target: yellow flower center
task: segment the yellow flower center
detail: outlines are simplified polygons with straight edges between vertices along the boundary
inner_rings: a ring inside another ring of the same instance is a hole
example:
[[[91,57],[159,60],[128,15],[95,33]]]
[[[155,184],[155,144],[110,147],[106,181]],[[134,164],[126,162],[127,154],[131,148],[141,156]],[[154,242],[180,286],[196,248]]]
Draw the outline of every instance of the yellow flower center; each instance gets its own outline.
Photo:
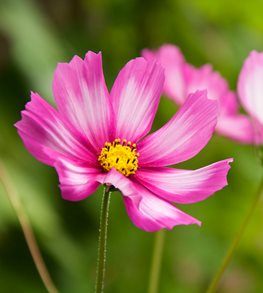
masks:
[[[126,176],[134,174],[138,168],[138,160],[139,154],[136,149],[136,144],[132,144],[131,142],[124,139],[115,139],[112,143],[106,142],[98,158],[98,161],[105,171],[109,171],[114,168],[121,173]]]

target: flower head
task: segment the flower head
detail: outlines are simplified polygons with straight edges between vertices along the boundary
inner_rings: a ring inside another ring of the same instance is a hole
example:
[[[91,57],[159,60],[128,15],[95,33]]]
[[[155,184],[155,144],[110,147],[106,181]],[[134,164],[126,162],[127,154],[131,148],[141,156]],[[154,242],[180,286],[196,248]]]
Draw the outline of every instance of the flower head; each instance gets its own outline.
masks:
[[[186,62],[184,57],[179,48],[173,45],[167,45],[169,44],[161,46],[157,51],[152,51],[147,49],[143,50],[142,55],[148,60],[152,60],[156,59],[165,68],[165,75],[166,79],[164,87],[165,94],[178,104],[182,104],[186,99],[190,93],[200,90],[207,89],[209,99],[216,99],[219,103],[219,113],[218,122],[216,128],[217,132],[236,141],[246,143],[255,143],[254,126],[249,117],[246,115],[239,113],[239,104],[235,93],[230,90],[226,81],[218,72],[214,71],[211,65],[207,64],[199,68],[197,68]],[[263,140],[263,131],[262,133],[262,142]]]
[[[55,72],[53,88],[57,109],[51,106],[36,93],[31,93],[31,99],[22,113],[22,119],[16,125],[19,134],[30,153],[43,163],[55,167],[58,172],[62,197],[67,200],[76,201],[84,199],[93,193],[100,184],[112,185],[121,191],[127,212],[134,224],[143,230],[154,231],[164,228],[171,229],[176,225],[200,224],[200,222],[176,208],[171,202],[186,204],[201,201],[226,185],[230,159],[221,161],[195,171],[169,168],[168,166],[184,161],[193,157],[205,146],[211,137],[217,121],[217,102],[207,98],[205,90],[190,95],[182,107],[170,121],[157,131],[148,135],[157,109],[164,82],[164,75],[162,67],[153,61],[147,61],[143,58],[134,59],[127,63],[118,75],[110,92],[108,92],[103,75],[101,55],[88,51],[84,60],[76,56],[68,63],[59,64]]]

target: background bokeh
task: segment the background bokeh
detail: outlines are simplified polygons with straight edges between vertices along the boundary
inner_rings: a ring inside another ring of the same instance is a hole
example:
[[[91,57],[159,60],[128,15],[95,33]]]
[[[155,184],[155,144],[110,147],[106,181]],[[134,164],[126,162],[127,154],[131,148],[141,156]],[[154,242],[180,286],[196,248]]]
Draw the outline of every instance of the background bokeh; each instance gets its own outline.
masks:
[[[61,200],[57,176],[53,169],[38,162],[25,150],[13,126],[20,117],[20,112],[29,98],[30,89],[36,91],[52,103],[51,85],[53,72],[58,61],[69,61],[74,54],[83,56],[87,50],[102,51],[106,79],[109,87],[121,67],[130,59],[139,55],[144,47],[156,47],[169,42],[180,46],[188,61],[198,65],[209,62],[229,80],[231,86],[234,90],[238,74],[244,59],[252,49],[263,50],[263,1],[205,0],[166,0],[160,1],[122,0],[34,0],[0,0],[0,157],[8,171],[33,225],[41,249],[55,282],[62,292],[92,292],[94,287],[99,214],[101,191],[82,202],[74,203]],[[256,191],[260,175],[260,167],[253,148],[215,136],[205,149],[195,158],[183,165],[188,168],[196,168],[229,157],[235,158],[229,177],[229,186],[204,202],[181,208],[204,222],[202,226],[177,227],[166,233],[166,240],[161,278],[160,292],[203,292],[216,269]],[[112,196],[110,218],[106,283],[106,292],[146,292],[154,234],[143,232],[132,225],[125,212],[120,193]],[[0,187],[0,292],[45,292],[25,243],[19,224],[1,185]],[[246,233],[236,255],[222,282],[220,292],[263,292],[263,230],[262,225],[263,205],[261,201]],[[161,102],[154,126],[159,127],[172,116],[176,109],[172,102],[164,98]]]

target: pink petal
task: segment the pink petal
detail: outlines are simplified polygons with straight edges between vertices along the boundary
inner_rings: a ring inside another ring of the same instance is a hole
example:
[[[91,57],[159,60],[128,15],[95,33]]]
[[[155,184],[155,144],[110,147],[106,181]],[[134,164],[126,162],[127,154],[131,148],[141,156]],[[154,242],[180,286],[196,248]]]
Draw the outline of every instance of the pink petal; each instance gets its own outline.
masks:
[[[182,104],[186,99],[188,95],[199,90],[207,90],[208,94],[208,98],[218,100],[220,104],[220,109],[221,113],[232,113],[237,111],[238,106],[236,97],[229,89],[228,84],[226,81],[218,72],[214,71],[211,65],[207,64],[199,68],[197,68],[186,62],[179,48],[173,45],[165,45],[156,50],[158,51],[143,50],[142,55],[148,60],[158,60],[165,70],[165,77],[166,79],[164,89],[165,93],[177,103]]]
[[[162,46],[156,51],[151,51],[147,49],[142,51],[142,55],[145,59],[150,60],[156,60],[162,65],[165,70],[165,78],[164,91],[166,95],[172,99],[177,103],[182,104],[185,100],[187,96],[185,91],[186,87],[184,73],[184,69],[185,61],[184,57],[179,48],[173,45],[167,44]]]
[[[185,72],[186,74],[187,88],[187,92],[190,93],[198,89],[206,88],[210,99],[215,99],[219,101],[219,110],[220,114],[217,125],[216,130],[220,134],[242,143],[253,143],[260,144],[263,140],[263,131],[262,127],[258,127],[255,130],[255,122],[250,121],[249,117],[238,113],[239,109],[238,101],[235,93],[230,90],[226,81],[220,74],[214,71],[210,65],[205,65],[200,68],[196,68],[187,64]]]
[[[254,121],[247,116],[242,114],[236,114],[238,115],[233,115],[219,116],[218,123],[216,127],[217,132],[225,136],[237,141],[241,143],[254,144],[261,144],[263,141],[263,127],[258,124],[257,126]]]
[[[87,166],[86,164],[80,164],[80,162],[63,159],[61,159],[56,162],[55,167],[59,176],[60,188],[62,193],[62,197],[66,200],[73,201],[77,201],[82,200],[94,193],[99,185],[97,178],[100,172],[97,168]]]
[[[198,91],[194,94],[190,95],[182,107],[172,119],[160,129],[147,137],[138,144],[138,150],[140,154],[139,161],[140,166],[165,166],[175,164],[189,159],[196,155],[209,141],[213,133],[217,120],[218,109],[216,101],[208,99],[205,91]]]
[[[100,182],[105,183],[112,184],[122,192],[127,212],[133,223],[139,228],[146,231],[151,232],[157,231],[164,228],[171,229],[177,225],[201,224],[199,221],[181,211],[166,201],[159,198],[137,183],[132,181],[113,169],[104,177],[101,177]]]
[[[211,65],[207,64],[199,68],[197,68],[186,62],[181,52],[176,46],[170,45],[165,45],[156,51],[147,50],[143,50],[142,55],[148,60],[156,60],[161,63],[165,70],[165,77],[166,79],[164,89],[165,93],[177,103],[182,104],[188,95],[198,90],[207,90],[208,99],[213,99],[219,101],[219,108],[220,116],[218,125],[216,129],[219,133],[224,135],[239,142],[246,143],[262,143],[262,127],[257,127],[256,131],[252,129],[252,124],[245,116],[238,113],[239,107],[236,94],[231,91],[227,82],[218,72],[214,71]],[[262,63],[263,57],[258,57],[259,53],[255,52],[251,54],[258,54],[254,59],[260,59],[259,66],[262,70],[260,74],[263,74]],[[261,88],[256,91],[258,92],[262,92]],[[254,132],[258,133],[254,138]],[[250,111],[255,116],[254,114]]]
[[[218,100],[221,114],[231,114],[235,113],[238,109],[238,105],[236,96],[231,92],[226,81],[218,72],[214,71],[211,65],[207,64],[199,68],[195,68],[194,66],[187,64],[185,67],[186,82],[187,86],[186,93],[189,94],[194,92],[197,90],[202,90],[206,89],[207,91],[208,98]]]
[[[260,53],[253,50],[245,61],[239,77],[238,84],[238,93],[242,104],[252,117],[256,118],[263,126],[263,52]]]
[[[53,90],[55,98],[59,111],[74,127],[78,131],[92,144],[97,152],[101,149],[106,141],[112,140],[113,136],[114,128],[112,109],[110,102],[108,90],[107,90],[103,74],[101,53],[96,54],[89,51],[86,55],[84,61],[76,55],[69,63],[60,63],[56,69],[53,84]]]
[[[237,97],[236,93],[235,93],[231,91],[227,91],[226,93],[222,95],[219,101],[220,105],[220,115],[238,115],[239,109],[240,108]]]
[[[184,170],[169,168],[154,168],[150,169],[144,168],[138,170],[135,175],[137,180],[154,193],[168,201],[173,201],[177,203],[184,204],[192,203],[201,201],[212,195],[215,192],[227,185],[227,175],[230,168],[229,163],[233,161],[232,159],[227,159],[196,170]]]
[[[163,70],[160,66],[153,62],[148,62],[143,58],[137,58],[127,63],[125,67],[120,72],[116,79],[111,92],[111,96],[116,118],[116,137],[123,138],[135,142],[149,132],[151,128],[153,120],[155,116],[160,98],[163,89],[164,77]]]
[[[53,166],[56,160],[61,157],[65,157],[79,160],[86,161],[91,165],[96,165],[97,163],[96,157],[89,151],[88,147],[76,133],[72,130],[70,126],[65,123],[58,112],[37,94],[31,92],[31,101],[27,103],[26,110],[22,111],[22,119],[14,125],[18,128],[18,132],[29,152],[39,160],[44,163]]]

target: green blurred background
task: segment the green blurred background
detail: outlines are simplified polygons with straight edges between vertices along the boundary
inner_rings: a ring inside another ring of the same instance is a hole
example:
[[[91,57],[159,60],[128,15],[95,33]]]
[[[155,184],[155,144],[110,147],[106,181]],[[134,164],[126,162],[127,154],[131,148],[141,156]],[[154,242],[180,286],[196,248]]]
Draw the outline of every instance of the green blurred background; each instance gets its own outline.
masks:
[[[121,67],[130,59],[139,55],[144,47],[156,47],[169,42],[180,46],[188,60],[197,66],[209,62],[229,80],[231,87],[235,89],[238,73],[246,56],[252,48],[263,51],[263,1],[205,0],[122,1],[86,0],[7,0],[0,0],[0,155],[9,173],[30,218],[46,262],[55,281],[61,292],[92,292],[94,287],[98,226],[101,191],[82,202],[74,203],[61,200],[57,176],[53,169],[38,162],[25,150],[13,126],[14,122],[20,119],[20,112],[28,100],[30,90],[37,91],[52,103],[51,82],[54,69],[58,61],[67,61],[75,54],[83,56],[87,50],[103,51],[105,77],[109,87]],[[204,223],[200,229],[196,226],[177,227],[166,233],[166,241],[161,278],[160,292],[203,292],[217,267],[256,191],[261,171],[252,146],[239,145],[224,138],[215,136],[206,148],[195,158],[183,165],[188,168],[195,168],[229,157],[235,158],[229,177],[229,186],[204,202],[181,207]],[[143,232],[132,225],[126,214],[120,194],[112,195],[110,218],[106,283],[106,292],[146,292],[154,234]],[[26,245],[18,222],[4,191],[0,185],[0,292],[45,292]],[[236,255],[220,286],[220,292],[263,292],[263,233],[262,222],[263,206],[261,202],[246,232]],[[177,110],[170,100],[162,99],[154,127],[160,127]]]

